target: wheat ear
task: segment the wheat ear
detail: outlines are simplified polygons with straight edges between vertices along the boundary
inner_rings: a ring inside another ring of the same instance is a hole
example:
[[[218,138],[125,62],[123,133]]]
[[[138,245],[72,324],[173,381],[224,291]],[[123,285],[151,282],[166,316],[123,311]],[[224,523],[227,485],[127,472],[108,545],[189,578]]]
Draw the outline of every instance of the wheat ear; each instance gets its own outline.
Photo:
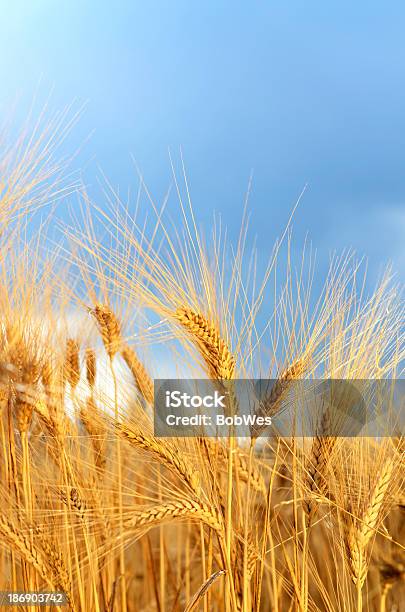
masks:
[[[46,398],[46,402],[39,400],[35,404],[34,408],[41,419],[49,430],[54,432],[56,436],[62,439],[64,432],[70,428],[64,410],[63,399],[64,401],[64,387],[66,379],[66,364],[64,368],[54,368],[50,360],[46,360],[43,364],[41,374],[41,378],[45,393]]]
[[[155,456],[158,460],[172,471],[186,483],[194,493],[198,495],[200,491],[200,482],[199,473],[186,460],[176,448],[168,443],[159,440],[154,437],[146,435],[130,426],[119,423],[115,423],[115,429],[121,437],[127,440],[130,444],[147,452]]]
[[[113,365],[113,360],[116,354],[122,345],[121,326],[118,319],[109,307],[101,304],[96,304],[95,308],[90,313],[95,317],[108,357],[109,355],[111,374],[113,379],[114,399],[114,407],[115,419],[118,415],[118,383],[115,371]],[[117,459],[116,470],[118,490],[118,501],[120,521],[120,530],[122,536],[122,479],[123,469],[120,441],[118,437],[116,440],[116,457]],[[126,582],[125,555],[123,545],[121,545],[119,553],[119,564],[121,576],[120,587],[122,608],[126,608]]]
[[[380,576],[381,588],[381,599],[380,608],[381,612],[385,612],[387,595],[391,589],[397,582],[405,580],[405,565],[392,560],[389,562],[381,562],[378,566]]]
[[[86,399],[86,407],[81,406],[80,413],[80,418],[90,438],[93,447],[95,464],[102,470],[105,468],[106,464],[105,450],[106,440],[106,431],[102,419],[97,418],[98,410],[96,403],[92,395]]]
[[[122,348],[120,353],[132,375],[139,391],[147,403],[152,404],[154,400],[154,389],[153,382],[143,365],[132,348],[125,344]]]
[[[121,325],[118,319],[112,310],[108,306],[101,304],[97,304],[93,309],[89,311],[94,317],[98,326],[104,346],[111,360],[120,348],[122,342],[121,329]]]
[[[326,473],[337,438],[328,434],[332,431],[332,418],[331,409],[328,405],[323,415],[317,434],[313,440],[306,468],[306,484],[311,497],[303,502],[304,504],[304,509],[307,514],[309,524],[316,513],[318,504],[311,498],[315,493],[315,496],[320,495],[325,496],[328,490],[328,486],[326,478]]]
[[[71,588],[67,570],[61,556],[57,551],[54,545],[49,545],[44,538],[40,538],[41,546],[33,544],[32,538],[17,529],[16,527],[4,514],[0,513],[0,532],[8,544],[21,555],[22,558],[34,568],[45,582],[52,587],[57,586],[63,590],[67,598],[70,610],[74,612],[75,608],[71,592]]]
[[[193,518],[201,521],[216,531],[221,532],[223,529],[223,524],[221,518],[214,510],[204,503],[186,499],[188,500],[176,501],[160,504],[144,510],[135,512],[124,523],[126,528],[140,528],[154,525],[170,519],[181,518]]]
[[[260,492],[263,496],[267,496],[267,488],[263,477],[261,473],[256,466],[252,464],[250,467],[250,474],[249,471],[249,462],[245,456],[236,449],[235,456],[235,466],[239,476],[242,481],[247,483],[249,480],[252,487],[256,492]]]
[[[96,357],[95,352],[92,348],[87,348],[85,353],[86,375],[86,379],[92,391],[95,385],[96,375]]]
[[[43,556],[38,548],[33,545],[30,538],[16,528],[16,527],[7,517],[0,513],[0,531],[8,544],[12,546],[26,561],[32,565],[39,574],[48,584],[52,585],[53,582],[50,575]]]
[[[32,417],[34,399],[36,387],[39,377],[39,369],[37,363],[32,362],[21,365],[20,381],[16,385],[16,397],[15,401],[17,425],[19,429],[20,433],[24,433],[28,430]]]
[[[201,314],[194,311],[188,308],[178,308],[175,313],[174,317],[188,333],[191,337],[193,342],[199,350],[207,365],[209,376],[214,379],[218,379],[229,380],[233,378],[235,370],[236,362],[227,344],[221,336],[217,327]]]
[[[211,586],[220,576],[225,574],[227,571],[222,569],[214,573],[202,584],[198,590],[194,595],[192,599],[187,606],[184,612],[191,612],[196,609],[200,602],[203,598]]]
[[[305,372],[308,360],[306,356],[300,357],[302,358],[297,359],[288,367],[281,372],[272,386],[270,392],[260,403],[257,415],[262,416],[273,416],[279,411],[281,403],[291,385],[292,382],[301,378]],[[251,434],[254,439],[259,436],[265,427],[261,426],[253,426]]]
[[[293,381],[301,378],[305,372],[307,363],[307,359],[304,355],[304,357],[296,359],[292,364],[281,372],[277,378],[268,395],[264,400],[263,404],[263,408],[266,414],[270,415],[274,414],[278,411],[280,402]]]
[[[360,587],[363,585],[367,575],[368,565],[365,553],[368,544],[377,527],[383,506],[393,474],[394,464],[393,460],[387,460],[382,469],[379,477],[373,491],[367,508],[360,520],[354,525],[350,525],[347,535],[347,543],[349,563],[352,575],[353,582]]]
[[[36,537],[39,539],[41,547],[46,556],[48,565],[50,566],[52,572],[56,577],[55,581],[62,589],[66,595],[70,608],[74,609],[72,590],[69,573],[64,560],[62,554],[58,548],[55,541],[50,541],[38,530],[36,530]]]
[[[136,386],[144,398],[149,404],[153,403],[153,382],[149,376],[145,368],[135,353],[135,351],[124,342],[121,332],[121,325],[118,319],[112,310],[107,306],[98,303],[90,312],[95,318],[107,353],[111,360],[119,351],[127,366],[134,378]]]
[[[327,469],[329,464],[333,449],[336,443],[336,438],[328,436],[316,436],[312,442],[310,454],[307,464],[306,475],[306,482],[310,495],[320,496],[325,496],[328,490],[328,486],[326,476]],[[314,503],[313,499],[310,498],[304,502],[304,509],[308,516],[310,522],[317,511],[317,503]]]
[[[85,501],[81,497],[77,488],[73,487],[69,487],[69,496],[68,498],[67,493],[64,489],[59,489],[59,495],[61,499],[65,505],[72,508],[80,520],[84,522],[86,517],[87,507]]]
[[[66,343],[65,361],[64,368],[64,374],[67,381],[70,385],[72,389],[75,389],[80,379],[80,366],[79,349],[79,345],[77,341],[71,338],[69,338]]]

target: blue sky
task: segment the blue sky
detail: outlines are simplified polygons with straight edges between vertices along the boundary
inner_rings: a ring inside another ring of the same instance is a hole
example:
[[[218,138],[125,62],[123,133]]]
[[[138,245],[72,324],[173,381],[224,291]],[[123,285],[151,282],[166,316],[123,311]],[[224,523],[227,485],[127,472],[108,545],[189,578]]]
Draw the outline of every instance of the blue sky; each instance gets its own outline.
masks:
[[[142,1],[88,1],[15,0],[0,3],[0,107],[5,110],[17,99],[29,102],[40,81],[39,91],[44,100],[53,88],[50,107],[57,109],[74,100],[87,106],[72,138],[76,145],[86,141],[77,163],[82,163],[90,194],[97,198],[96,177],[98,166],[123,190],[138,183],[131,154],[136,160],[155,199],[161,201],[171,181],[168,148],[177,162],[182,147],[197,218],[207,225],[216,210],[235,235],[249,179],[254,174],[249,206],[252,213],[251,229],[263,258],[280,233],[301,190],[308,185],[294,222],[298,251],[307,232],[322,262],[333,251],[348,247],[369,256],[371,277],[390,259],[402,278],[405,262],[404,242],[405,226],[405,45],[404,41],[405,5],[401,2],[300,2]]]

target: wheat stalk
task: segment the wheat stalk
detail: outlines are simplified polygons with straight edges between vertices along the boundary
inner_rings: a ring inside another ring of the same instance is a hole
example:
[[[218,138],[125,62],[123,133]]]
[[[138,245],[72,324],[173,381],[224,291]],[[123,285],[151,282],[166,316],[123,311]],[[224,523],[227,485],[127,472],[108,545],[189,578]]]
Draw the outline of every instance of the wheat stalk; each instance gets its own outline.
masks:
[[[120,322],[113,312],[108,306],[101,304],[96,304],[95,308],[89,311],[96,320],[104,345],[105,349],[110,360],[110,367],[113,380],[114,398],[114,410],[115,418],[118,418],[118,381],[113,364],[113,360],[116,354],[122,345],[121,326]],[[116,438],[116,452],[117,460],[116,467],[117,471],[118,497],[118,501],[120,521],[120,529],[122,534],[122,489],[123,467],[121,452],[120,439]],[[124,608],[126,607],[126,581],[125,558],[125,552],[122,544],[120,549],[119,562],[121,577],[120,585],[121,603]]]
[[[215,380],[233,380],[235,372],[236,361],[227,344],[221,335],[218,327],[201,314],[187,308],[178,308],[174,315],[175,320],[179,323],[187,333],[205,361],[209,376]],[[226,506],[225,515],[226,519],[225,540],[225,548],[226,566],[228,571],[227,578],[227,596],[236,606],[236,597],[233,578],[231,571],[231,552],[233,533],[233,526],[232,521],[234,456],[235,442],[232,430],[228,440],[228,458]],[[237,403],[233,388],[229,389],[228,405],[234,413]]]

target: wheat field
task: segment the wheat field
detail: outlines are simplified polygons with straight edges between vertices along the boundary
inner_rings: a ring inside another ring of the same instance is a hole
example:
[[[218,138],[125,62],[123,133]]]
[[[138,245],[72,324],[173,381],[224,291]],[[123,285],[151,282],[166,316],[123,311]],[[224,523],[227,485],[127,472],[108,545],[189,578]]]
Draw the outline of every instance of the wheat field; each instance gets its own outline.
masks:
[[[401,378],[405,352],[401,288],[387,271],[372,292],[366,291],[363,265],[349,252],[332,259],[319,296],[312,289],[314,263],[309,253],[295,267],[292,263],[290,226],[272,251],[268,266],[260,273],[255,256],[246,255],[246,219],[236,245],[230,245],[219,223],[208,237],[199,230],[189,203],[187,177],[176,182],[179,210],[174,224],[156,207],[143,184],[151,220],[147,227],[110,189],[106,208],[90,202],[82,185],[65,178],[63,165],[55,161],[58,144],[64,133],[62,113],[44,130],[23,130],[15,145],[3,143],[0,152],[0,320],[0,591],[64,591],[68,610],[79,612],[274,611],[405,611],[404,441],[401,433],[381,438],[332,436],[251,438],[158,438],[153,433],[154,378],[165,378],[169,366],[180,376],[226,380],[266,377],[277,379],[265,410],[276,415],[292,381],[300,379],[333,378],[353,380]],[[71,198],[76,202],[71,219],[61,227],[62,240],[55,244],[53,207],[47,204]],[[287,250],[286,265],[282,266],[281,249]]]

